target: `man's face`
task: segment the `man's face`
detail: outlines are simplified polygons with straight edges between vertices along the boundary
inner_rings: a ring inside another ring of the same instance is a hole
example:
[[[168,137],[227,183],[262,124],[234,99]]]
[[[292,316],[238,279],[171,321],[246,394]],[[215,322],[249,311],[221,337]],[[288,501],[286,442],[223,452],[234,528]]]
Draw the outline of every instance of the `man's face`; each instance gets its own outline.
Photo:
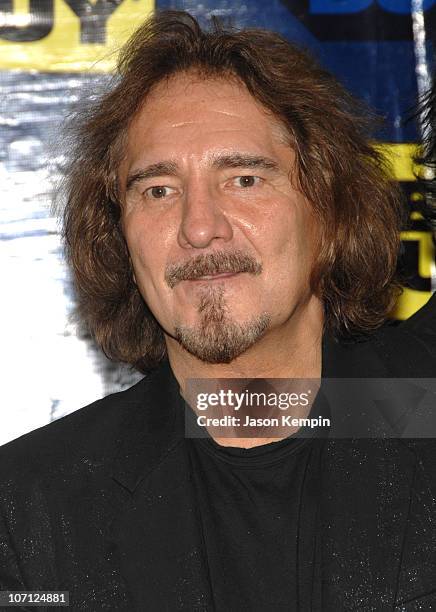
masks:
[[[195,74],[179,74],[155,87],[129,128],[126,155],[120,168],[119,177],[123,195],[122,225],[132,261],[136,283],[144,299],[165,332],[168,343],[176,341],[197,358],[210,363],[229,363],[268,334],[292,324],[313,298],[309,288],[309,278],[313,266],[317,232],[310,203],[295,187],[294,153],[286,141],[286,133],[280,123],[253,98],[242,84],[226,79],[203,79]]]

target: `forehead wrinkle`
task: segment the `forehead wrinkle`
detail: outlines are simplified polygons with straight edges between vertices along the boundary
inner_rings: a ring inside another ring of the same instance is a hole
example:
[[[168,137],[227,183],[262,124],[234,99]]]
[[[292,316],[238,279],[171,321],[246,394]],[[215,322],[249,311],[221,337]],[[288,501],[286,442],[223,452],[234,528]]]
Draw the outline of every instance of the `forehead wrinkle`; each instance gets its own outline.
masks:
[[[219,114],[223,114],[224,115],[233,117],[242,118],[242,116],[236,113],[228,111],[212,109],[215,112]]]
[[[191,121],[187,121],[179,122],[171,124],[170,128],[175,128],[182,127],[190,125],[195,125],[201,122],[194,120]],[[231,117],[242,119],[240,115],[230,112],[218,110],[211,109],[214,113],[220,114]]]
[[[183,121],[185,122],[180,122],[172,124],[171,123],[171,128],[175,128],[182,127],[186,125],[191,125],[197,123],[194,121]]]

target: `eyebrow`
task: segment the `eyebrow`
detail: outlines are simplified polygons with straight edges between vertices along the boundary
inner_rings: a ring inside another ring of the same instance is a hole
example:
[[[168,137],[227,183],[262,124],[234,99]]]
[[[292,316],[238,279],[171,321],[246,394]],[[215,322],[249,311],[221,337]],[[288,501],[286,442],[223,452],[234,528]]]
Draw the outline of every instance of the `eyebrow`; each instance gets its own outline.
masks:
[[[134,185],[140,181],[161,176],[174,176],[177,174],[178,168],[177,164],[172,161],[164,161],[152,164],[143,169],[138,170],[133,173],[128,175],[126,183],[126,191],[131,190]]]
[[[213,163],[213,167],[217,169],[236,168],[243,167],[270,170],[279,170],[279,166],[277,162],[270,158],[262,156],[234,153],[236,154],[224,154],[214,157]]]
[[[212,167],[219,170],[230,168],[239,168],[262,169],[266,170],[279,171],[279,164],[269,157],[235,153],[233,154],[221,154],[213,157]],[[128,192],[137,183],[143,180],[164,176],[177,176],[179,168],[176,162],[168,160],[166,161],[158,162],[136,171],[128,175],[126,183],[126,191]]]

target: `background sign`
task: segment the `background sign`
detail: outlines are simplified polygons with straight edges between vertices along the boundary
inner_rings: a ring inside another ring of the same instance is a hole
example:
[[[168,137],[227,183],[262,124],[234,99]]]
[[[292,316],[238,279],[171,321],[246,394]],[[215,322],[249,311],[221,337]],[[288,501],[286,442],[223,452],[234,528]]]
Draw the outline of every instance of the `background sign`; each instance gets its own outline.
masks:
[[[0,443],[69,412],[97,398],[132,384],[138,377],[128,369],[109,363],[86,336],[78,338],[76,328],[68,319],[73,307],[73,297],[67,271],[62,261],[57,226],[48,209],[64,154],[58,142],[60,129],[72,107],[85,95],[93,95],[109,82],[119,47],[152,10],[168,8],[189,10],[205,26],[214,14],[235,27],[253,26],[275,30],[287,38],[310,49],[343,84],[385,118],[385,125],[378,135],[378,144],[393,162],[394,178],[400,181],[409,199],[411,226],[403,235],[404,255],[401,263],[409,281],[393,315],[400,320],[408,317],[427,301],[436,285],[435,258],[432,238],[417,210],[419,199],[411,158],[421,137],[419,121],[407,120],[419,95],[429,88],[433,71],[436,16],[436,0],[213,0],[0,0],[0,186],[1,194],[0,247],[3,257],[1,282],[7,293],[2,305],[3,374]]]

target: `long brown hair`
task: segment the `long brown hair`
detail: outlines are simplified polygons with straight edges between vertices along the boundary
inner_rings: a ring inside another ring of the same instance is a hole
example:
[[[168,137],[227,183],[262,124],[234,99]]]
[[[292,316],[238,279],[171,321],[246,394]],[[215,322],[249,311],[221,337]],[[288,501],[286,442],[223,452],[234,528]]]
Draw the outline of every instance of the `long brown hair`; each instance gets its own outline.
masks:
[[[383,158],[371,144],[368,130],[371,124],[362,108],[327,71],[323,70],[311,56],[275,33],[258,29],[238,31],[223,28],[216,21],[210,31],[203,31],[196,20],[186,12],[166,11],[155,15],[142,24],[120,52],[115,83],[75,125],[75,143],[66,178],[66,199],[63,214],[63,234],[67,259],[71,267],[77,295],[78,312],[108,357],[131,364],[143,372],[157,365],[166,353],[163,331],[143,300],[134,282],[127,248],[120,226],[120,196],[117,181],[117,171],[123,152],[128,126],[154,85],[178,72],[194,70],[204,75],[240,79],[252,95],[286,125],[295,152],[299,186],[311,203],[322,230],[322,246],[310,280],[312,289],[324,302],[326,326],[338,336],[354,337],[368,332],[383,323],[399,291],[395,276],[403,208],[397,186],[389,180]]]

